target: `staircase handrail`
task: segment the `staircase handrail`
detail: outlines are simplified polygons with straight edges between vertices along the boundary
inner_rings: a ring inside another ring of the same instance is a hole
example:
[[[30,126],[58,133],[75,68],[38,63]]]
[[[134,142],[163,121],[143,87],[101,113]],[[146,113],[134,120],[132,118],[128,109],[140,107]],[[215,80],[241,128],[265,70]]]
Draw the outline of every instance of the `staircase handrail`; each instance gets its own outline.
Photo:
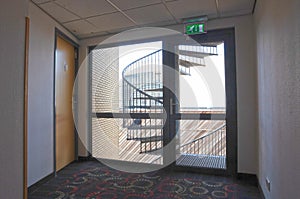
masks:
[[[125,67],[122,72],[122,76],[123,80],[127,83],[133,88],[139,92],[153,100],[154,100],[159,103],[162,104],[164,103],[158,99],[157,98],[150,95],[142,90],[138,88],[134,85],[129,82],[125,77],[125,73],[130,66],[143,59],[152,55],[161,51],[163,50],[161,49],[156,51],[155,51],[151,53],[136,60]]]
[[[196,142],[200,140],[202,140],[207,137],[215,133],[220,130],[226,126],[226,124],[224,124],[222,125],[216,129],[201,137],[193,140],[185,144],[180,146],[180,148],[182,148],[186,146]]]

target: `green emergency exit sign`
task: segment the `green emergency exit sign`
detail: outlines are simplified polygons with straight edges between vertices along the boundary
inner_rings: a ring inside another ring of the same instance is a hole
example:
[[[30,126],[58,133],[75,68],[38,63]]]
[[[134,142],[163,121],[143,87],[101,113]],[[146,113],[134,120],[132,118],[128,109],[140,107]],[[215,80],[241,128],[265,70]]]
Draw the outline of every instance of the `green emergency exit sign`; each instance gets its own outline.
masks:
[[[189,35],[200,34],[206,33],[206,24],[204,23],[193,23],[191,24],[186,24],[185,27],[185,34]]]

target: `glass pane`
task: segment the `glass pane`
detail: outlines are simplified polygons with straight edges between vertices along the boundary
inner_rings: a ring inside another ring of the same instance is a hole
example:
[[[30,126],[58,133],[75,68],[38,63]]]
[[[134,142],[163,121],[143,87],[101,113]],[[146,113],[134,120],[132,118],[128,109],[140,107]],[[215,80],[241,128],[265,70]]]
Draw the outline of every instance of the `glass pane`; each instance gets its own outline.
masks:
[[[162,70],[162,42],[158,42],[146,43],[93,50],[91,54],[92,72],[91,70],[92,82],[92,112],[105,113],[163,113]],[[162,135],[164,120],[155,118],[151,119],[125,118],[92,118],[92,156],[96,158],[105,159],[109,159],[162,165],[163,161],[162,154]]]
[[[101,49],[96,49],[91,52],[92,84],[92,112],[114,112],[137,113],[162,112],[163,108],[162,96],[162,42],[156,42],[146,43]]]
[[[203,44],[201,46],[179,45],[178,48],[179,60],[178,58],[179,66],[179,91],[178,95],[179,103],[179,107],[178,111],[181,113],[186,113],[221,112],[225,112],[226,105],[225,84],[225,75],[224,52],[224,43],[222,42],[215,43]]]
[[[177,137],[178,150],[177,151],[177,158],[176,165],[198,167],[213,168],[226,169],[226,124],[225,120],[181,120],[177,122],[179,131]]]
[[[119,67],[119,51],[118,47],[113,47],[115,48],[97,49],[93,50],[90,55],[92,60],[92,87],[91,85],[92,93],[92,112],[111,112],[118,111],[119,101],[118,101],[120,93],[116,92],[116,88],[119,88],[119,77],[118,73]]]
[[[110,159],[127,161],[134,162],[138,162],[154,164],[162,164],[162,135],[163,119],[127,119],[105,118],[93,118],[92,123],[92,156],[96,158],[103,159]]]

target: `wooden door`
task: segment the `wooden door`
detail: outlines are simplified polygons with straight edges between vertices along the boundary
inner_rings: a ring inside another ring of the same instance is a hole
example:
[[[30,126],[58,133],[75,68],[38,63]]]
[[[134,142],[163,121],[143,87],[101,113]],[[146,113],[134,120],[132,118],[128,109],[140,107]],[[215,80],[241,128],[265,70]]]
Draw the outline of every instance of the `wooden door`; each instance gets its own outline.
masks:
[[[69,43],[57,35],[56,52],[56,72],[55,77],[55,101],[56,113],[55,117],[56,123],[56,163],[56,171],[58,171],[70,163],[75,160],[75,141],[74,124],[72,110],[72,95],[73,87],[75,76],[75,54],[74,47]]]

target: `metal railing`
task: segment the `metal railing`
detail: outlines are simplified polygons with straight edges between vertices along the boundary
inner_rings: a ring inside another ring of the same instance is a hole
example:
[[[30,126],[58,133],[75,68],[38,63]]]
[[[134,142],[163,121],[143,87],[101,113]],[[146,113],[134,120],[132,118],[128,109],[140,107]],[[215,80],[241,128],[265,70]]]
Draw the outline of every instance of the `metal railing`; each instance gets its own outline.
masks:
[[[122,88],[123,86],[122,93],[123,113],[163,113],[163,69],[162,65],[163,61],[163,50],[161,49],[140,58],[126,66],[122,72],[122,81],[123,79]],[[156,151],[162,148],[163,143],[162,142],[163,132],[161,119],[123,118],[123,127],[127,129],[127,140],[140,140],[140,153],[147,153]],[[204,61],[203,57],[211,55],[217,54],[217,48],[209,46],[189,46],[179,45],[179,53],[182,53],[181,58],[190,57],[190,60],[183,61],[181,62],[186,64],[181,64],[180,73],[182,75],[190,75],[190,66],[186,66],[187,62],[197,65],[203,65]],[[192,143],[189,145],[193,145],[196,143]]]
[[[122,73],[123,85],[122,95],[123,97],[123,113],[163,113],[162,76],[162,50],[160,49],[133,62],[124,68]],[[133,140],[140,141],[140,153],[146,153],[156,151],[162,147],[162,120],[158,118],[157,119],[123,118],[123,127],[127,127],[127,140]]]
[[[162,98],[162,66],[161,68],[162,60],[162,50],[158,50],[150,54],[139,59],[125,67],[122,73],[123,85],[123,110],[125,113],[148,112],[153,112],[153,108],[156,112],[157,108],[161,107],[163,103]]]
[[[179,45],[179,50],[185,51],[190,53],[191,55],[192,56],[195,52],[199,54],[200,53],[204,54],[205,56],[210,55],[218,55],[218,50],[216,44],[214,44],[210,46],[211,45],[207,45],[203,44],[205,45],[196,45],[198,46],[192,45]]]
[[[223,124],[223,125],[216,129],[201,137],[191,141],[185,144],[180,146],[180,153],[183,154],[195,154],[208,155],[221,156],[225,156],[226,154],[226,124]]]

